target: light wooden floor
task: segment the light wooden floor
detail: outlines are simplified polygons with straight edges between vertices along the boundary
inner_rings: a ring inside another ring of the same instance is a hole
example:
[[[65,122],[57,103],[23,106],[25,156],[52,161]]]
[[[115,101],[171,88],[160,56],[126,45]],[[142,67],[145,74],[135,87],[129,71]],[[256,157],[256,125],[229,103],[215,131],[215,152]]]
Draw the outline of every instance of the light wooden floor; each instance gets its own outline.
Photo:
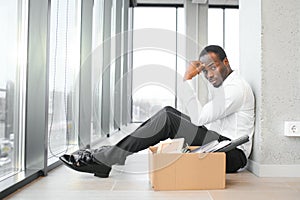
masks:
[[[36,199],[49,200],[70,199],[75,200],[88,199],[131,199],[172,199],[177,200],[193,198],[207,200],[246,200],[250,199],[259,200],[300,200],[300,178],[259,178],[247,171],[240,172],[236,174],[228,174],[226,180],[226,189],[222,190],[194,191],[170,191],[166,192],[158,191],[153,191],[150,186],[147,171],[147,155],[143,152],[130,157],[124,167],[118,166],[114,168],[109,178],[105,179],[98,178],[90,174],[76,172],[64,166],[59,167],[51,171],[47,177],[42,177],[6,198],[13,200],[29,200]]]
[[[48,176],[40,178],[6,198],[12,200],[30,200],[34,199],[43,200],[51,200],[68,199],[76,200],[105,199],[134,200],[143,199],[141,200],[152,199],[170,199],[174,200],[191,199],[191,198],[205,200],[281,200],[300,200],[300,178],[260,178],[245,170],[236,174],[228,174],[226,178],[226,189],[222,190],[217,190],[179,191],[153,191],[149,183],[148,174],[148,158],[147,151],[143,151],[128,157],[125,166],[114,166],[109,178],[104,179],[95,177],[91,174],[76,172],[64,166],[61,166],[49,172]]]

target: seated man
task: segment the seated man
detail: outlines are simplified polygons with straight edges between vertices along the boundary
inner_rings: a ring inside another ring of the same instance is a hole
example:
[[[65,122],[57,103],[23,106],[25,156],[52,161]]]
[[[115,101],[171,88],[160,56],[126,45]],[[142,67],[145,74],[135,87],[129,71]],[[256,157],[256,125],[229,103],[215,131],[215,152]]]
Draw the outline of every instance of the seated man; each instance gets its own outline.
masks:
[[[99,177],[108,177],[111,170],[111,166],[115,164],[124,164],[127,156],[156,144],[168,138],[184,138],[189,145],[198,146],[205,144],[213,140],[217,139],[221,141],[225,139],[235,139],[245,135],[249,135],[250,141],[232,150],[226,152],[226,173],[236,172],[247,164],[247,158],[250,154],[251,150],[254,127],[254,97],[250,86],[235,72],[231,68],[225,52],[221,47],[213,45],[204,48],[200,54],[200,61],[193,61],[186,71],[184,79],[188,80],[202,72],[206,78],[212,85],[213,93],[208,101],[199,112],[197,117],[192,119],[172,107],[165,107],[149,119],[140,125],[137,129],[113,146],[106,146],[91,150],[81,150],[73,154],[60,156],[60,159],[65,165],[77,171],[91,173]],[[184,103],[188,104],[196,100],[189,95],[189,100]],[[210,126],[210,131],[205,127],[208,123]]]

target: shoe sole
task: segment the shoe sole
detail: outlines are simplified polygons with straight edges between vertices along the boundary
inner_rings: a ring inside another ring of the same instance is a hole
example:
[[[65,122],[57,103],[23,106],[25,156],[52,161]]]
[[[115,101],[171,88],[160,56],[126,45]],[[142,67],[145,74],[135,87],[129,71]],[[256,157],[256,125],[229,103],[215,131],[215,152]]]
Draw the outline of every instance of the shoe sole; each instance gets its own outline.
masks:
[[[94,176],[97,177],[104,178],[108,178],[109,177],[109,173],[105,174],[101,173],[94,173]]]

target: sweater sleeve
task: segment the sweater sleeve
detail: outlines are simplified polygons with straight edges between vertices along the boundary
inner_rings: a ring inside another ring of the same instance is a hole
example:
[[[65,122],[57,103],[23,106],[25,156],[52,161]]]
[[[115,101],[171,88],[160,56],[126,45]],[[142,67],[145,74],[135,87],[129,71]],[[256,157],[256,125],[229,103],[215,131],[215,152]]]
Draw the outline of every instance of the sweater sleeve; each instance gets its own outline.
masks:
[[[178,84],[178,100],[181,102],[184,109],[190,117],[192,123],[197,124],[199,118],[199,114],[202,108],[202,107],[192,86],[192,82],[190,81],[185,81]]]
[[[197,125],[204,125],[223,118],[232,114],[238,111],[242,105],[244,96],[242,88],[239,85],[233,84],[229,85],[224,86],[226,87],[220,87],[217,92],[209,102],[204,105],[198,117]]]

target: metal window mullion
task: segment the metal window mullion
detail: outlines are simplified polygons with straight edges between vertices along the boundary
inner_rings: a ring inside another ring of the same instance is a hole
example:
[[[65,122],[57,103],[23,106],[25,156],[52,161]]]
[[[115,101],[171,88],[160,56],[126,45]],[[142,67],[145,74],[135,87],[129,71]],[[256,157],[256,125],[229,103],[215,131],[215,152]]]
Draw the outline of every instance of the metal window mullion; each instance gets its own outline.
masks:
[[[222,9],[223,13],[223,48],[225,49],[226,48],[225,45],[225,8]]]
[[[123,38],[123,55],[122,53],[123,58],[123,62],[122,81],[122,119],[121,121],[122,125],[127,125],[128,121],[128,116],[127,118],[128,112],[128,108],[129,110],[128,103],[128,70],[128,58],[130,54],[129,55],[128,48],[128,24],[129,17],[128,19],[129,7],[129,0],[123,0],[123,8],[124,12],[123,19],[123,34],[122,32]]]
[[[177,79],[178,67],[178,48],[177,50],[178,46],[178,7],[174,8],[176,9],[176,21],[175,19],[176,27],[176,39],[175,44],[176,42],[175,49],[176,47],[175,52],[176,52],[175,61],[175,89],[174,87],[175,91],[175,108],[177,108],[177,103],[178,99],[177,96],[178,90],[177,85],[178,77]]]
[[[185,14],[186,34],[187,37],[186,41],[185,58],[188,62],[189,61],[193,60],[198,57],[198,45],[197,47],[198,39],[198,29],[197,31],[198,25],[198,4],[191,3],[193,2],[191,1],[185,1],[184,7],[185,9]],[[197,88],[197,83],[196,79],[192,79],[192,84],[193,88]]]
[[[26,92],[27,90],[26,103],[26,118],[25,151],[25,170],[43,170],[44,175],[47,175],[48,141],[48,80],[49,76],[48,69],[48,52],[49,40],[48,33],[50,24],[49,23],[49,11],[50,5],[48,0],[29,0],[29,10],[28,43],[27,68],[27,85]]]
[[[115,129],[119,129],[121,125],[121,81],[120,83],[121,77],[121,71],[122,73],[121,66],[122,68],[121,59],[121,46],[122,46],[121,42],[122,16],[122,1],[117,0],[116,3],[116,10],[115,15],[116,13],[115,24],[115,52],[115,59],[114,57],[115,65],[115,78],[114,82],[115,88],[114,86],[115,91],[113,91],[115,95],[114,96],[114,114],[113,112],[114,118],[113,122],[114,128]]]
[[[206,4],[202,4],[198,5],[198,24],[197,22],[198,28],[197,26],[198,38],[197,40],[198,44],[198,48],[203,48],[203,46],[206,46],[208,41],[208,1]],[[203,105],[207,102],[207,98],[208,94],[207,87],[201,76],[198,76],[197,85],[197,92],[198,98],[202,105]],[[201,49],[198,49],[198,53],[199,54]],[[197,55],[197,56],[198,57],[199,55]]]
[[[81,0],[81,26],[80,49],[80,72],[79,77],[80,75],[79,88],[79,131],[78,135],[79,143],[80,148],[89,147],[91,142],[91,119],[92,113],[91,109],[92,97],[92,64],[91,60],[92,40],[92,30],[93,8],[93,0]]]
[[[101,112],[102,106],[101,108],[102,96],[102,79],[103,57],[103,25],[104,19],[103,21],[104,15],[104,0],[97,0],[99,1],[95,1],[94,10],[95,8],[95,13],[93,13],[93,14],[95,18],[93,22],[93,29],[94,33],[93,44],[93,51],[92,55],[93,63],[93,92],[97,92],[92,94],[94,98],[93,99],[93,103],[92,108],[93,112],[93,127],[94,135],[102,134],[101,133]]]
[[[102,100],[101,104],[102,108],[101,117],[101,130],[103,135],[108,135],[110,131],[110,108],[111,104],[110,103],[110,60],[111,44],[110,40],[111,34],[111,19],[112,1],[110,0],[105,0],[104,3],[104,27],[103,32],[104,30],[103,39],[103,55],[102,86]]]
[[[134,121],[132,120],[133,112],[133,101],[132,97],[133,81],[133,38],[134,33],[133,29],[134,17],[134,10],[132,7],[130,10],[130,15],[129,22],[130,20],[129,30],[130,28],[129,34],[129,38],[128,36],[129,42],[129,59],[128,66],[129,64],[128,71],[129,69],[128,76],[128,83],[129,87],[128,94],[131,94],[129,95],[128,96],[128,103],[130,110],[130,112],[128,112],[128,123]]]
[[[19,56],[18,61],[18,74],[16,91],[18,91],[19,96],[17,102],[18,108],[15,115],[17,115],[17,121],[14,123],[17,124],[17,129],[15,132],[14,139],[15,143],[14,145],[16,154],[15,159],[16,167],[20,170],[24,169],[25,162],[24,157],[25,147],[24,143],[25,139],[25,119],[26,112],[25,114],[26,106],[26,84],[22,84],[26,82],[26,61],[28,42],[27,44],[28,32],[28,20],[29,4],[28,0],[23,0],[25,1],[20,1],[18,11],[19,15],[18,20],[19,21],[18,34],[19,51],[18,52]]]

